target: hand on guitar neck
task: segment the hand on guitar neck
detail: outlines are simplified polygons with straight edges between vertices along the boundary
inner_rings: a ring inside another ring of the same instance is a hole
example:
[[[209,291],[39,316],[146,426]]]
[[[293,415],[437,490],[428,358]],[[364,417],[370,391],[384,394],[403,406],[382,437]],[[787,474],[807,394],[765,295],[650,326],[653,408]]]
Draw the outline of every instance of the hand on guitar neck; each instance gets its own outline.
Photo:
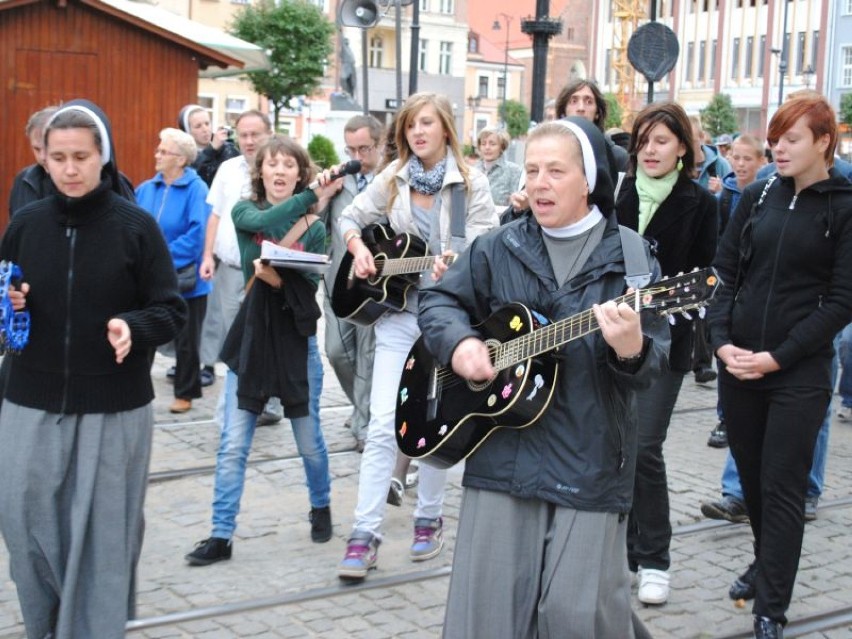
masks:
[[[642,354],[643,346],[643,339],[639,314],[625,302],[608,301],[601,305],[593,304],[592,309],[602,335],[605,341],[615,352],[618,357],[623,360],[636,358]],[[633,291],[629,289],[628,294]]]
[[[377,275],[378,271],[373,254],[360,237],[353,236],[347,245],[348,250],[353,256],[353,265],[355,277],[365,279],[370,276]],[[440,255],[435,257],[432,269],[431,278],[435,281],[439,281],[446,271],[456,255],[453,251],[447,250]]]

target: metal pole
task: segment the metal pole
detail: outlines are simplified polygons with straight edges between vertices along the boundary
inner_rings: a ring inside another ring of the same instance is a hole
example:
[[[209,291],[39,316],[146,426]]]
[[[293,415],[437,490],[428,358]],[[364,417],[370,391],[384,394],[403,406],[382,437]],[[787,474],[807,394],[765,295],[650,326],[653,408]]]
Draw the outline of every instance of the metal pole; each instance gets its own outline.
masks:
[[[506,36],[504,56],[503,85],[503,92],[502,107],[501,120],[503,128],[507,128],[506,120],[507,112],[508,77],[508,61],[509,39],[509,33],[511,21],[511,17],[504,14],[502,14],[506,27]]]
[[[549,35],[543,32],[538,32],[533,35],[533,76],[531,102],[531,119],[536,122],[541,122],[543,118],[545,97],[545,85],[547,74],[547,58]],[[536,0],[536,21],[541,22],[549,17],[549,0]]]
[[[396,51],[395,55],[396,61],[396,100],[397,110],[401,108],[402,100],[402,76],[401,53],[402,42],[401,27],[401,0],[395,0],[395,41]]]
[[[779,72],[780,76],[779,83],[778,106],[782,106],[783,98],[784,78],[787,70],[787,57],[788,53],[787,40],[786,36],[789,4],[788,0],[783,0],[784,7],[782,33],[781,36],[781,51],[779,65]]]
[[[369,115],[369,100],[368,77],[368,42],[367,29],[360,29],[361,33],[362,67],[363,102],[363,115]]]
[[[416,93],[418,89],[419,57],[419,32],[420,28],[419,21],[419,0],[415,0],[412,5],[411,42],[409,80],[409,95]]]
[[[649,79],[648,82],[647,103],[649,104],[654,101],[654,82]],[[650,22],[655,22],[657,14],[657,5],[656,0],[650,0]]]

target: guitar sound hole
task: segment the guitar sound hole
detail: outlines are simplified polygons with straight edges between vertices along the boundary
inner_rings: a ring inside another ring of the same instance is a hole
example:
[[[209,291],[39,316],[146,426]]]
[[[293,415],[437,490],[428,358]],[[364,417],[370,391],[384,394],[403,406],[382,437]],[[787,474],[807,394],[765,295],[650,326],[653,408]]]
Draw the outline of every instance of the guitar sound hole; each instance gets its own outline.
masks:
[[[485,343],[491,355],[492,363],[495,369],[495,376],[487,380],[481,381],[467,380],[467,384],[471,391],[476,392],[481,392],[490,386],[500,371],[494,361],[494,355],[497,349],[501,344],[499,340],[491,339],[487,339]]]

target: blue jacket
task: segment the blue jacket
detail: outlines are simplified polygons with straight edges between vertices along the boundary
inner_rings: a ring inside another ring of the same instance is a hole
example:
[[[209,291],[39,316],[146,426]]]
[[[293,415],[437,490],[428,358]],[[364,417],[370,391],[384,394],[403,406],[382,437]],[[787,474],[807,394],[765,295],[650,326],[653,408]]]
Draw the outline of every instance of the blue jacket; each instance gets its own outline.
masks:
[[[138,205],[148,211],[157,221],[165,237],[176,270],[195,262],[197,271],[203,257],[206,227],[211,208],[206,202],[208,187],[193,168],[186,168],[182,176],[170,185],[166,184],[161,173],[139,185],[135,191]],[[198,274],[196,286],[193,290],[183,293],[183,297],[189,299],[209,294],[212,287],[209,281],[205,281]]]
[[[723,178],[722,185],[722,189],[715,195],[719,201],[719,237],[723,234],[728,222],[740,199],[742,192],[737,183],[736,174],[732,171]]]
[[[710,177],[715,177],[722,178],[731,172],[732,168],[728,161],[720,155],[718,151],[714,146],[708,145],[702,145],[702,149],[705,158],[703,163],[697,169],[699,174],[694,180],[703,187],[708,188]]]

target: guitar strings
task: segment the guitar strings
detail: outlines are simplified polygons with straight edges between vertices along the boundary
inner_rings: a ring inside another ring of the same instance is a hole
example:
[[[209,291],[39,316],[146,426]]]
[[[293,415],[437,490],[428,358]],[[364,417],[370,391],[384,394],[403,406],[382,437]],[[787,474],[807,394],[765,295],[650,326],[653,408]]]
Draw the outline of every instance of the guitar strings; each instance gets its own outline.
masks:
[[[496,369],[501,370],[515,362],[539,355],[552,349],[556,342],[562,343],[583,337],[600,329],[595,319],[593,309],[588,309],[579,313],[504,343],[488,347],[489,356]],[[674,289],[670,286],[657,286],[620,296],[613,301],[617,304],[634,301],[636,295],[652,294],[652,296]],[[449,367],[440,366],[436,372],[436,379],[447,386],[468,381],[459,376]],[[570,335],[579,328],[581,332],[565,340],[566,333]],[[509,358],[509,363],[501,366],[499,361]],[[527,353],[531,345],[534,352]],[[589,325],[583,331],[584,323]]]

